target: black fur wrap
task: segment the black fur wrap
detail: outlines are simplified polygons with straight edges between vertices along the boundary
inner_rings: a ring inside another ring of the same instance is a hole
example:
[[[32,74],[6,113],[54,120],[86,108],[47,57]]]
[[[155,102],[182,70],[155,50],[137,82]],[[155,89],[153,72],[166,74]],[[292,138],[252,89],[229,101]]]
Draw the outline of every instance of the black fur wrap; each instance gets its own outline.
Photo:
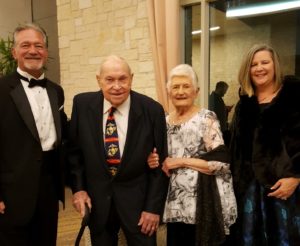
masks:
[[[256,97],[240,96],[240,100],[236,107],[235,114],[232,124],[232,136],[230,149],[231,153],[231,167],[233,175],[234,186],[237,197],[243,194],[248,183],[254,178],[267,188],[271,187],[278,179],[286,177],[300,177],[300,80],[293,76],[286,76],[283,81],[283,86],[277,95],[269,105],[259,105]]]

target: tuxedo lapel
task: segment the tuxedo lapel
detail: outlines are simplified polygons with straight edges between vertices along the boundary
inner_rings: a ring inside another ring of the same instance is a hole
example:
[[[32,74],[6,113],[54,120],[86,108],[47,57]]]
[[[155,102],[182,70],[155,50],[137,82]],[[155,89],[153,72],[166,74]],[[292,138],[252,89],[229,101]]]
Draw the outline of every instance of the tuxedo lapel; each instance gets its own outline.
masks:
[[[11,94],[13,101],[14,101],[19,112],[26,125],[34,137],[39,143],[40,141],[39,137],[34,118],[29,102],[21,82],[20,81],[11,92]]]
[[[47,86],[47,91],[51,107],[53,117],[56,131],[57,137],[57,143],[60,143],[61,139],[61,126],[59,110],[57,93],[55,89],[54,88],[50,86]],[[49,85],[49,83],[47,84]]]

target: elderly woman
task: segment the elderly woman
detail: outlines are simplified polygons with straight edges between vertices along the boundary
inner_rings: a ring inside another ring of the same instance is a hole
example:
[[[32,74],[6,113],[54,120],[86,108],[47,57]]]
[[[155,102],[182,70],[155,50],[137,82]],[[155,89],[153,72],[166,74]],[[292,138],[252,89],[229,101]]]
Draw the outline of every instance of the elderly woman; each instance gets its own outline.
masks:
[[[254,45],[246,55],[241,65],[239,74],[240,92],[240,100],[236,108],[232,129],[232,141],[231,145],[232,159],[231,167],[233,174],[234,187],[238,205],[238,220],[234,232],[236,245],[299,245],[300,241],[300,191],[299,187],[300,177],[300,108],[299,104],[300,92],[300,81],[294,77],[289,76],[282,79],[278,55],[269,45]]]
[[[175,110],[166,117],[167,124],[168,146],[169,157],[164,160],[162,169],[170,178],[169,188],[162,221],[167,223],[167,246],[180,245],[186,245],[190,246],[199,245],[218,245],[225,239],[225,234],[229,234],[229,228],[234,222],[236,218],[236,204],[233,192],[232,182],[226,148],[225,148],[219,123],[214,112],[204,109],[200,109],[195,103],[199,90],[197,83],[197,77],[192,67],[186,64],[181,64],[171,70],[167,86],[168,93]],[[154,152],[148,156],[148,163],[151,168],[157,167],[159,162],[159,156]]]

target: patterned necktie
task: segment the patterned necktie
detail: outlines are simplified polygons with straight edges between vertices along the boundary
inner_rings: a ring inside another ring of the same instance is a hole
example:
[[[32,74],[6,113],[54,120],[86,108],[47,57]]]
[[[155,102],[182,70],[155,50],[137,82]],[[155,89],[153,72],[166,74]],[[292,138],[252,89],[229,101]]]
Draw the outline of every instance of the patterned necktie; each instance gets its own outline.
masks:
[[[115,175],[118,169],[118,167],[120,163],[120,154],[118,137],[117,128],[114,116],[114,111],[115,113],[116,108],[112,107],[109,110],[109,112],[106,124],[105,135],[105,140],[106,158],[109,170],[112,176],[116,176]]]

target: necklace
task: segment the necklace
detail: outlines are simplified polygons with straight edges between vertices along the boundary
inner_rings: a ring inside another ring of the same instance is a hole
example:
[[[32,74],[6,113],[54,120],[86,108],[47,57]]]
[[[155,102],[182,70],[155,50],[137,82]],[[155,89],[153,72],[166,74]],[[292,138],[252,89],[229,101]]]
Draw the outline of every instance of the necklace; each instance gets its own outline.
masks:
[[[262,103],[269,100],[266,99],[272,98],[270,97],[274,95],[272,94],[270,95],[269,95],[261,99],[258,99],[259,104],[260,103]]]
[[[267,103],[272,101],[272,100],[277,94],[280,89],[280,88],[278,89],[272,93],[260,99],[258,99],[258,102],[261,103]]]

